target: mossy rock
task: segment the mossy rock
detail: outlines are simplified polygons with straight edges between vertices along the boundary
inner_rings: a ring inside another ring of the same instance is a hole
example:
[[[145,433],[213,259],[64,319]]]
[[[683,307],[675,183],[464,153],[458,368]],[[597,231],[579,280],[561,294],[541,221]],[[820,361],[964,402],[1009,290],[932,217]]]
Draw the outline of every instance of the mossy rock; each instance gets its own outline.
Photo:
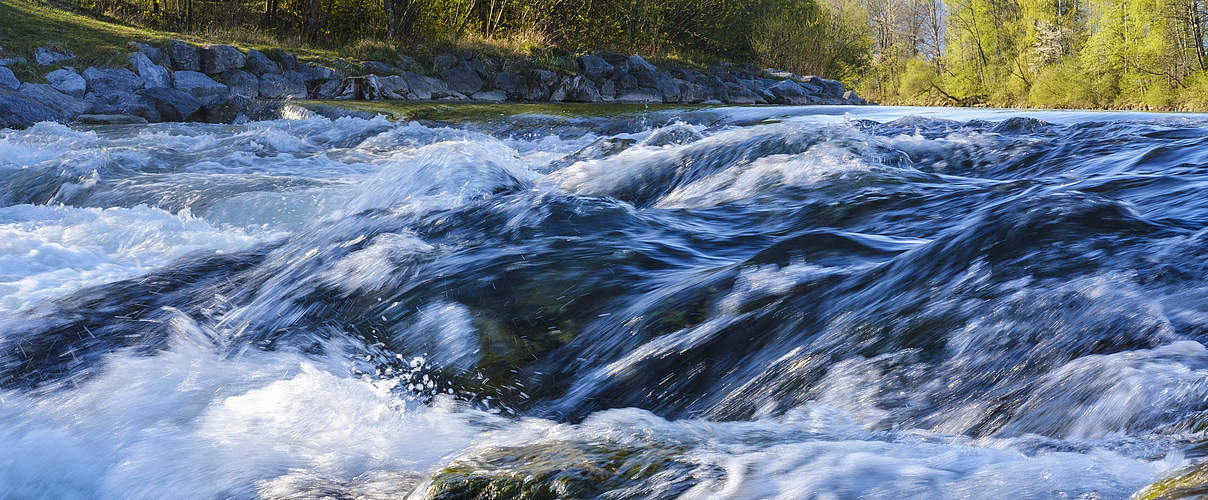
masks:
[[[1189,467],[1156,482],[1138,492],[1132,496],[1132,500],[1161,500],[1196,499],[1208,497],[1208,462],[1203,462],[1197,465]]]
[[[433,475],[423,498],[432,500],[473,499],[524,499],[531,500],[608,497],[613,498],[671,498],[692,486],[690,471],[692,466],[681,459],[683,450],[676,446],[624,446],[612,444],[557,442],[493,449],[456,462]],[[657,474],[658,484],[650,484]]]

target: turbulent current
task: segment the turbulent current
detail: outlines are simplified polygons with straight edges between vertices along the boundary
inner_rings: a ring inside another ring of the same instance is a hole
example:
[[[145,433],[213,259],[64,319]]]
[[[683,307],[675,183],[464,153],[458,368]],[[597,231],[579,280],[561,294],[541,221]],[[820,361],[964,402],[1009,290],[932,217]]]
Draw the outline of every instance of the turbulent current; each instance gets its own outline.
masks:
[[[671,109],[612,116],[521,115],[451,124],[310,116],[230,125],[178,124],[81,128],[44,123],[22,131],[0,130],[0,498],[871,498],[1123,498],[1208,452],[1208,170],[1208,116],[978,110],[829,107]]]

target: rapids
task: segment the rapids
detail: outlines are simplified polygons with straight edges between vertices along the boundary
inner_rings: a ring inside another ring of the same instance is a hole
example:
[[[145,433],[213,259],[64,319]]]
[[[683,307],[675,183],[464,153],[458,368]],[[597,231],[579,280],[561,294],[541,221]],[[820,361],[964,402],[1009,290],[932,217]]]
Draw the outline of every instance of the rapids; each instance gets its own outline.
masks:
[[[495,496],[641,498],[1122,498],[1205,454],[1208,403],[1208,115],[827,106],[710,108],[610,116],[519,116],[451,124],[310,116],[229,125],[165,124],[84,128],[45,123],[22,131],[0,130],[0,498],[455,498]]]

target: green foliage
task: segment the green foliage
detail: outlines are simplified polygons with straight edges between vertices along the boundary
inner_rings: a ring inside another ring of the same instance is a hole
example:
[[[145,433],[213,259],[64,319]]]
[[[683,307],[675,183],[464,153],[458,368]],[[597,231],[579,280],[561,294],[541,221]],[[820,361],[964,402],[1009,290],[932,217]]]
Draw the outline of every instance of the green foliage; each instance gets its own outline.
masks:
[[[870,46],[867,26],[861,22],[862,16],[858,9],[819,5],[811,0],[788,0],[780,2],[771,2],[762,9],[763,13],[755,23],[749,43],[759,63],[801,74],[824,75],[838,78],[856,76],[865,65]]]

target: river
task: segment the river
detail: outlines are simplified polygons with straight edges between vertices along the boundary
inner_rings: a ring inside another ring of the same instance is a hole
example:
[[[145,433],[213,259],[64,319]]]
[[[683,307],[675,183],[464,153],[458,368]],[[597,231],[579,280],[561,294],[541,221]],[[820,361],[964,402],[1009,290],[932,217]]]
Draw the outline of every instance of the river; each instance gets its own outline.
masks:
[[[530,114],[444,123],[310,116],[229,125],[165,124],[87,128],[50,124],[0,134],[0,498],[507,498],[526,493],[531,498],[1123,498],[1204,454],[1208,401],[1208,115],[825,106],[671,109],[607,116]]]

